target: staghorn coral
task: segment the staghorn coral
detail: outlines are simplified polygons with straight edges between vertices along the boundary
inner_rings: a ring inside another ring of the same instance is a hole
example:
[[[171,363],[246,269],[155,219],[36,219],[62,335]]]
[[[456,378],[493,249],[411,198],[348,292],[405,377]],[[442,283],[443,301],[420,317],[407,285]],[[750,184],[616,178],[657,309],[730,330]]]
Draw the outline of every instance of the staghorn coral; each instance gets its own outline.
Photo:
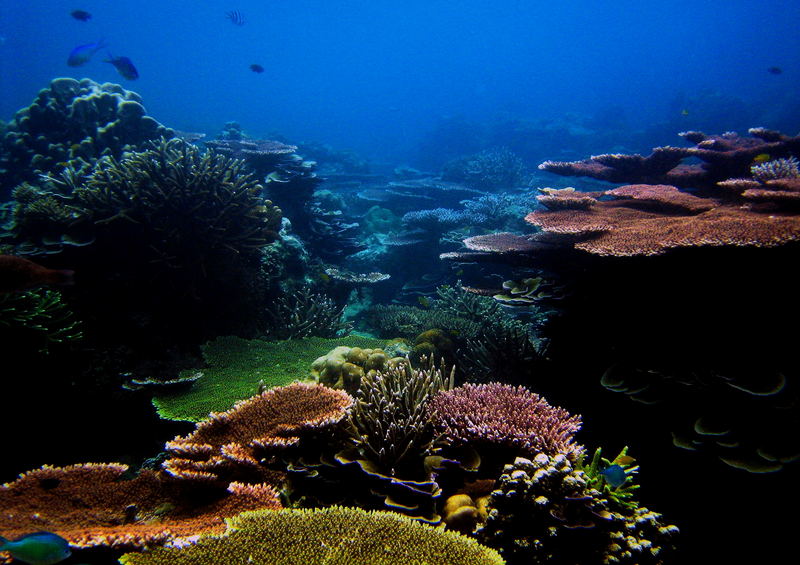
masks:
[[[344,306],[340,307],[329,297],[322,293],[316,292],[309,286],[305,286],[275,300],[265,311],[267,319],[267,328],[264,336],[273,340],[283,340],[313,337],[333,338],[348,335],[352,328],[352,324],[342,320]]]
[[[481,542],[498,549],[510,565],[538,563],[557,564],[665,564],[674,548],[673,543],[678,530],[675,526],[662,524],[661,515],[643,507],[627,508],[619,507],[590,486],[586,473],[573,467],[569,457],[562,454],[551,456],[541,453],[532,459],[518,458],[512,464],[506,465],[490,498],[486,523],[478,528],[477,537]]]
[[[32,531],[47,530],[62,535],[74,548],[104,547],[134,549],[181,542],[185,538],[207,532],[221,532],[224,528],[224,520],[247,510],[266,508],[276,509],[281,507],[275,491],[267,485],[248,486],[235,483],[226,488],[210,488],[187,484],[179,485],[150,470],[143,470],[134,478],[127,478],[127,465],[87,463],[62,467],[46,466],[23,474],[13,482],[0,486],[0,528],[6,536],[15,537]]]
[[[83,339],[82,324],[63,300],[62,294],[58,290],[36,289],[20,293],[0,295],[0,339],[6,347],[18,347],[27,348],[25,344],[29,344],[40,351],[46,353],[52,345],[77,341]]]
[[[776,159],[755,165],[750,168],[752,178],[761,183],[765,183],[770,180],[793,178],[800,178],[800,164],[795,157],[784,158]]]
[[[230,521],[228,531],[223,536],[203,537],[195,545],[181,549],[167,549],[122,556],[123,565],[208,565],[222,563],[250,563],[254,565],[303,565],[319,563],[334,565],[393,565],[401,563],[425,563],[431,565],[500,565],[504,563],[497,553],[460,534],[443,531],[396,514],[387,512],[370,512],[353,508],[332,507],[320,510],[291,510],[248,512]]]
[[[49,87],[41,90],[31,105],[18,111],[8,126],[4,137],[0,143],[0,169],[7,170],[0,182],[0,192],[9,189],[24,181],[36,182],[39,175],[56,173],[66,167],[87,172],[96,160],[104,156],[121,157],[123,152],[141,145],[149,140],[172,137],[175,133],[147,115],[138,94],[111,83],[99,84],[88,79],[57,78],[50,83]]]
[[[271,389],[249,399],[239,402],[231,409],[225,412],[211,414],[209,419],[198,424],[194,432],[184,437],[178,437],[167,443],[166,447],[171,456],[163,465],[166,472],[179,480],[192,481],[205,481],[211,484],[227,484],[233,480],[245,480],[249,482],[275,481],[279,474],[261,465],[260,461],[274,451],[280,451],[299,444],[303,436],[328,428],[342,420],[352,403],[352,398],[346,393],[315,384],[295,383],[290,385]]]
[[[448,376],[431,364],[424,368],[412,368],[407,362],[391,366],[385,371],[365,375],[347,422],[350,439],[357,449],[359,456],[374,464],[380,473],[390,476],[413,479],[418,477],[422,469],[422,461],[430,452],[435,438],[427,404],[438,393],[452,388],[453,372]]]
[[[538,395],[521,386],[516,387],[499,383],[493,383],[474,385],[469,383],[455,389],[441,392],[431,400],[427,409],[436,431],[451,446],[499,446],[511,447],[525,454],[544,453],[550,455],[561,453],[566,454],[573,460],[581,456],[582,447],[574,442],[574,434],[580,429],[581,417],[571,415],[564,409],[552,406]]]
[[[468,336],[477,335],[480,328],[477,322],[441,310],[425,309],[400,305],[378,305],[369,309],[367,316],[370,326],[374,328],[378,335],[387,337],[402,337],[408,339],[413,339],[422,332],[432,328],[439,328],[461,335]]]

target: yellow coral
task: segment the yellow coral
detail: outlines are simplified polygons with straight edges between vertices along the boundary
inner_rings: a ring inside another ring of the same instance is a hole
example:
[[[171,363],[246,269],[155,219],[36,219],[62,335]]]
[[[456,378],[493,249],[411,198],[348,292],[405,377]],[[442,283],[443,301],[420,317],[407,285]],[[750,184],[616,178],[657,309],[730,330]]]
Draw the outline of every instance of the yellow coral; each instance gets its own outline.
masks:
[[[454,532],[435,528],[391,512],[367,511],[355,508],[332,507],[324,509],[291,509],[246,512],[228,521],[228,531],[220,536],[203,536],[195,545],[126,554],[120,560],[123,565],[196,565],[228,564],[275,565],[308,565],[318,563],[333,565],[388,565],[422,563],[429,565],[501,565],[505,563],[496,551],[481,545],[472,539]]]
[[[385,351],[377,348],[373,349],[356,347],[338,346],[326,354],[316,359],[312,364],[310,372],[317,382],[331,388],[346,390],[349,394],[354,394],[358,391],[362,378],[367,374],[371,375],[403,361],[403,358],[389,358]]]

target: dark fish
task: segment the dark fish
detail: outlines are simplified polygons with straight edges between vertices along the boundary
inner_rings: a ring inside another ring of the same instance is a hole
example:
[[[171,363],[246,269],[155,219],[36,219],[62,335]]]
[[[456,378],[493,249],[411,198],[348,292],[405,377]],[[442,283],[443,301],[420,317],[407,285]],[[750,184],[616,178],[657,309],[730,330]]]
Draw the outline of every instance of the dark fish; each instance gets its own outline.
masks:
[[[16,560],[33,565],[52,565],[68,558],[72,554],[68,543],[64,538],[49,532],[41,531],[24,535],[13,541],[0,537],[0,551],[8,551]]]
[[[73,18],[80,21],[85,22],[89,21],[93,17],[89,12],[82,10],[73,10],[70,14]]]
[[[264,67],[258,64],[251,64],[249,67],[251,71],[255,72],[256,73],[263,73],[265,69],[264,68]]]
[[[226,16],[232,23],[236,25],[241,26],[245,24],[245,20],[243,15],[240,11],[236,10],[231,10],[233,11],[226,12]]]
[[[70,52],[67,62],[68,66],[75,67],[81,66],[88,62],[95,53],[106,46],[104,40],[101,40],[95,43],[86,44],[78,46]]]
[[[781,67],[776,66],[772,66],[767,69],[768,72],[772,74],[777,75],[782,74],[783,71]]]
[[[73,270],[56,270],[47,268],[22,257],[10,255],[0,255],[0,294],[17,292],[47,284],[66,285],[72,284]]]
[[[139,76],[138,72],[131,60],[127,57],[114,57],[109,54],[109,59],[107,59],[103,62],[111,63],[123,78],[130,80],[136,80]]]

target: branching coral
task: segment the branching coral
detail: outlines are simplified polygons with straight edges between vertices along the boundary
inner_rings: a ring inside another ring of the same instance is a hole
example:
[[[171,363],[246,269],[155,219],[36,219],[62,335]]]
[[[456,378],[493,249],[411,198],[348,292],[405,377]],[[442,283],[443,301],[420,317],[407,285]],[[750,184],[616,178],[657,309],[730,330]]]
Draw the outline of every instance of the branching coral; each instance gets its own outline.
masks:
[[[344,306],[340,307],[330,298],[322,293],[316,292],[308,285],[275,300],[265,311],[268,321],[266,337],[277,340],[294,339],[308,337],[316,337],[333,338],[348,334],[352,328],[352,324],[342,320]]]
[[[358,450],[360,456],[375,464],[382,474],[406,478],[416,478],[422,470],[422,459],[429,454],[435,438],[427,407],[428,402],[439,392],[452,388],[452,373],[448,376],[431,364],[427,368],[415,369],[405,363],[391,367],[385,371],[365,376],[348,420],[351,440]]]
[[[248,512],[230,521],[226,535],[201,538],[197,544],[181,549],[167,549],[124,556],[121,561],[124,565],[207,565],[225,563],[249,563],[253,565],[327,564],[334,565],[394,565],[402,563],[425,563],[431,565],[500,565],[504,563],[497,553],[460,534],[444,531],[390,512],[370,512],[353,508],[332,507],[320,510],[291,510]]]
[[[580,429],[581,417],[571,415],[564,409],[552,406],[538,395],[524,388],[497,383],[479,385],[467,384],[452,390],[440,392],[430,402],[428,410],[437,432],[443,436],[443,440],[452,446],[467,445],[480,449],[480,445],[513,447],[523,454],[544,453],[550,455],[560,453],[567,454],[575,460],[582,452],[582,448],[574,442],[574,434]]]
[[[81,340],[83,336],[81,328],[82,324],[75,318],[74,314],[63,300],[60,292],[55,290],[38,289],[21,293],[0,295],[0,338],[7,347],[11,343],[21,344],[27,341],[22,335],[28,335],[35,346],[41,351],[46,352],[51,345]],[[9,331],[9,336],[1,337]]]
[[[525,176],[526,168],[522,160],[507,148],[497,148],[483,151],[474,155],[453,160],[444,166],[443,179],[461,181],[468,186],[483,190],[491,190],[499,188],[511,188],[521,183]]]

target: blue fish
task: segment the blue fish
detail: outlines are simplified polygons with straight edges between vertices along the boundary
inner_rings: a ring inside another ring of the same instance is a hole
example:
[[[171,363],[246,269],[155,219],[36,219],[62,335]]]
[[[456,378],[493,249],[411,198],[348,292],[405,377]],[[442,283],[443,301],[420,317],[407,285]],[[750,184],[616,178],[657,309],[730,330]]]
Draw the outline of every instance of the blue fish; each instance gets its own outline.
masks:
[[[138,79],[139,75],[137,70],[130,59],[127,57],[114,57],[109,54],[109,58],[104,61],[113,65],[122,77],[129,80],[133,80]]]
[[[75,67],[81,66],[88,62],[95,53],[106,46],[104,39],[97,42],[78,46],[70,52],[67,62],[68,66]]]
[[[12,541],[0,536],[0,551],[8,551],[16,560],[33,565],[52,565],[68,558],[72,554],[68,543],[64,538],[49,532],[41,531],[24,535]]]
[[[600,472],[600,473],[608,484],[614,488],[619,487],[625,483],[627,479],[627,476],[623,467],[619,465],[615,464],[609,466]]]

